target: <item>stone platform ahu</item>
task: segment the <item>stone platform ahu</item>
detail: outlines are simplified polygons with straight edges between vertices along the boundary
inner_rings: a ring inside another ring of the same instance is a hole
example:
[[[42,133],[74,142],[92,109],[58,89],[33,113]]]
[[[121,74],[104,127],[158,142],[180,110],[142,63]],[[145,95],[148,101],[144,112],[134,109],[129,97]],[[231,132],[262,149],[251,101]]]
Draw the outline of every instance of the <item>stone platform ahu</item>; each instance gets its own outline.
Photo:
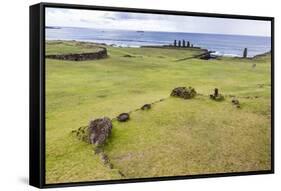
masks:
[[[95,52],[80,53],[64,54],[46,55],[46,58],[55,59],[64,60],[77,61],[94,60],[100,59],[108,57],[107,50],[106,48],[102,47],[98,47],[98,50],[94,51]]]

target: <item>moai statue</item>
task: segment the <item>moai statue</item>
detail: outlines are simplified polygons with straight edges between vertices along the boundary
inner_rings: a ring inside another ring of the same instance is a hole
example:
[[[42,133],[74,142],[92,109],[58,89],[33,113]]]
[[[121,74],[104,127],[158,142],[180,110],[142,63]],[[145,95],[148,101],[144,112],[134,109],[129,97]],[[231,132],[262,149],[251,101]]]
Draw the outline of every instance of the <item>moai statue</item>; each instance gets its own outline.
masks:
[[[244,48],[243,54],[243,58],[247,58],[247,48]]]
[[[177,44],[177,40],[174,40],[174,45],[176,48]]]
[[[186,43],[184,39],[182,42],[183,42],[183,47],[185,47]]]
[[[214,91],[214,96],[217,97],[218,97],[219,93],[218,92],[218,88],[215,88]]]
[[[214,94],[210,94],[210,99],[212,99],[216,101],[223,101],[224,100],[224,96],[221,94],[219,94],[219,92],[218,88],[215,88],[214,90]]]
[[[181,41],[179,39],[178,43],[178,47],[181,47]]]
[[[190,47],[190,42],[188,40],[187,45],[187,47]]]
[[[190,46],[192,49],[193,45],[193,44],[191,44]]]

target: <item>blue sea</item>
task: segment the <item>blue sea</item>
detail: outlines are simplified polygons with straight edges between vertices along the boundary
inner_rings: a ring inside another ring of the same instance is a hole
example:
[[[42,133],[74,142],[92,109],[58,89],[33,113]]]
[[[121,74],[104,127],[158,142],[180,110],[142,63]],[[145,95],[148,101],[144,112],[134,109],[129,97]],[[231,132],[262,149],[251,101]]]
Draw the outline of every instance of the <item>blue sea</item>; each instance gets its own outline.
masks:
[[[59,27],[55,28],[46,28],[46,40],[66,40],[87,41],[100,43],[104,43],[109,45],[127,47],[138,47],[148,45],[166,45],[173,44],[175,40],[181,40],[190,41],[194,46],[203,48],[216,52],[213,54],[228,56],[242,56],[243,50],[244,48],[248,48],[248,56],[250,57],[267,52],[271,50],[271,37],[252,36],[232,35],[213,34],[193,33],[171,32],[138,31],[120,30],[97,29],[85,28],[63,27]]]

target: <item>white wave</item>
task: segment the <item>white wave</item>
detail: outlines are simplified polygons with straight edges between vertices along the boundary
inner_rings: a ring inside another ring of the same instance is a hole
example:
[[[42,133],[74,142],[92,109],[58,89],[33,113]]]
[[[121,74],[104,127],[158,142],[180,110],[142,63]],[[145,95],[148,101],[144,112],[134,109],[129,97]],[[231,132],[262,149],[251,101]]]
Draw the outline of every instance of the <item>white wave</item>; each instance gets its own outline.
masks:
[[[215,53],[211,53],[211,55],[218,56],[232,57],[241,57],[241,55],[226,53],[222,53],[218,51],[213,52]]]

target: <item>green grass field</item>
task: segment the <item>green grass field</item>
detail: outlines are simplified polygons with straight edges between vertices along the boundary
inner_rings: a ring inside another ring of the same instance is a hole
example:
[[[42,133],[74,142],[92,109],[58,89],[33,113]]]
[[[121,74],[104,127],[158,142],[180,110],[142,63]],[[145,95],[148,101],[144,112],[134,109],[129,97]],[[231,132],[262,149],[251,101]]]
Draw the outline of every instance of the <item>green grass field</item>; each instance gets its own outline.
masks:
[[[46,183],[53,183],[87,181],[129,178],[151,177],[249,171],[264,170],[269,170],[271,165],[271,150],[270,146],[271,128],[271,105],[270,54],[254,59],[224,58],[213,60],[188,59],[181,62],[176,60],[200,54],[202,50],[196,49],[129,48],[121,48],[107,46],[109,57],[105,59],[90,61],[67,61],[46,59]],[[71,131],[88,124],[89,120],[105,116],[112,118],[123,112],[130,111],[162,98],[168,98],[164,101],[153,105],[152,109],[147,111],[138,111],[131,114],[131,119],[124,123],[114,121],[111,136],[104,148],[104,152],[108,155],[114,167],[113,169],[104,166],[99,156],[94,154],[92,146],[79,140],[71,134]],[[237,96],[241,104],[241,109],[232,106],[230,97],[226,96],[224,101],[220,102],[212,101],[206,96],[197,96],[193,99],[186,100],[169,96],[172,89],[179,86],[193,86],[198,93],[206,95],[212,93],[214,88],[219,88],[221,94]],[[88,43],[64,42],[47,42],[46,54],[74,53],[89,52],[99,49]],[[122,172],[126,177],[121,177],[118,171]],[[255,69],[251,66],[256,63]]]

